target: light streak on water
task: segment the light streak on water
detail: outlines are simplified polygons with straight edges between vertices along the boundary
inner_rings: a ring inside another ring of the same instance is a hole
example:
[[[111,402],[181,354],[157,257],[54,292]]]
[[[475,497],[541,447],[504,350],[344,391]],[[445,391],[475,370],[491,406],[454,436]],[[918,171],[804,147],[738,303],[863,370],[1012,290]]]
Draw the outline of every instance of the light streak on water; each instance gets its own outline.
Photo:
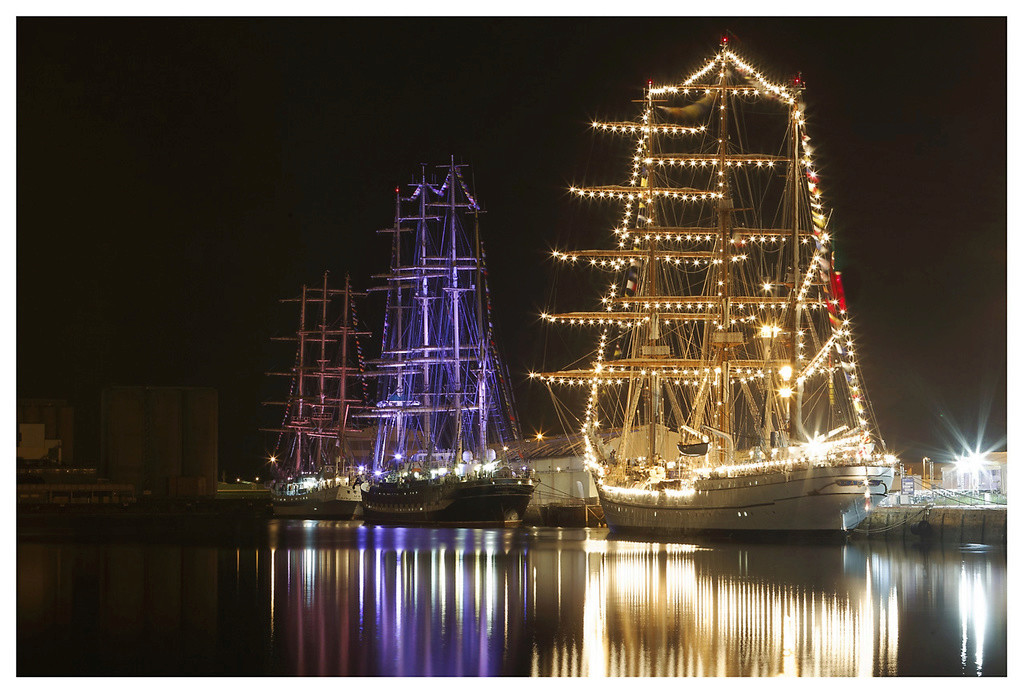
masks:
[[[985,591],[985,586],[980,567],[975,567],[970,572],[966,565],[961,568],[959,590],[959,607],[961,623],[961,664],[965,671],[971,670],[978,675],[982,674],[984,655],[985,632],[988,606]],[[973,640],[973,653],[969,653],[969,645]]]
[[[346,642],[362,644],[361,661],[348,649],[338,664],[310,665],[304,671],[326,668],[325,674],[458,675],[532,674],[538,676],[862,676],[907,674],[900,659],[906,639],[932,639],[937,627],[907,626],[907,621],[937,613],[940,605],[956,605],[952,633],[962,673],[984,674],[992,626],[1005,629],[1005,610],[992,616],[1005,602],[1005,569],[992,580],[992,566],[982,555],[952,569],[953,554],[923,557],[899,546],[873,549],[860,545],[795,547],[665,543],[606,539],[602,531],[539,533],[536,542],[522,542],[522,531],[407,531],[399,549],[387,531],[362,532],[358,546],[330,551],[303,548],[301,562],[280,564],[272,547],[271,602],[277,643],[288,643],[297,662],[306,662],[314,644],[338,639],[339,615],[359,613],[358,628]],[[291,584],[302,585],[300,604],[285,598]],[[923,600],[938,606],[930,610],[913,607]],[[363,610],[372,610],[373,619],[363,619]]]

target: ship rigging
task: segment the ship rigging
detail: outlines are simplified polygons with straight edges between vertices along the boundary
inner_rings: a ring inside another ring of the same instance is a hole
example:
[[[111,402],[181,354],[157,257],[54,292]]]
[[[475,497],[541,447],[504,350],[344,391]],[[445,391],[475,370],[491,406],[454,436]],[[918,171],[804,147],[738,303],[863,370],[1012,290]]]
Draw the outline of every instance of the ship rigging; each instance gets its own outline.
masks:
[[[598,331],[591,367],[530,374],[550,386],[581,386],[589,391],[581,426],[586,461],[596,476],[609,524],[679,530],[726,527],[849,528],[865,514],[838,508],[832,516],[817,506],[802,522],[800,504],[788,505],[789,520],[748,513],[748,505],[779,505],[763,495],[739,492],[755,481],[750,475],[783,474],[788,486],[795,468],[806,471],[796,497],[830,488],[832,476],[854,475],[869,500],[884,494],[892,480],[891,457],[884,454],[858,366],[840,274],[835,268],[833,235],[807,133],[802,78],[786,84],[771,81],[722,41],[719,51],[682,82],[645,88],[639,116],[633,121],[593,122],[595,131],[632,140],[630,169],[625,184],[572,186],[570,193],[584,200],[611,201],[622,206],[612,248],[553,252],[556,260],[611,273],[613,280],[595,310],[542,314],[549,323]],[[648,499],[632,517],[617,513],[607,500],[618,493]],[[708,486],[708,480],[746,476],[744,484]],[[666,485],[676,491],[675,514],[664,507]],[[655,522],[658,506],[674,520]]]

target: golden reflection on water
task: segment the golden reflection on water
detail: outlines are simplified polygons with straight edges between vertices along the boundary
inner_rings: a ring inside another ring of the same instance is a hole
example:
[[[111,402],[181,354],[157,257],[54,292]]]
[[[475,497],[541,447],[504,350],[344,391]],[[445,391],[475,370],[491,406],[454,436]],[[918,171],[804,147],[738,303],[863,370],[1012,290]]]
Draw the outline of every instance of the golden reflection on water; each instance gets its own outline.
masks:
[[[1006,571],[993,577],[990,562],[960,563],[956,554],[922,563],[901,547],[745,545],[702,545],[608,540],[598,531],[545,531],[527,540],[515,531],[362,529],[354,546],[271,549],[271,607],[276,646],[285,652],[289,671],[317,674],[607,676],[863,676],[900,674],[901,619],[906,619],[907,602],[939,603],[958,590],[960,658],[964,674],[982,673],[987,611],[1006,604],[998,592]]]
[[[899,623],[894,586],[880,601],[872,593],[870,558],[864,558],[864,580],[847,584],[847,591],[834,592],[748,573],[750,552],[787,554],[787,547],[727,549],[725,553],[738,559],[736,573],[721,569],[712,557],[717,551],[690,545],[591,540],[585,546],[586,589],[583,610],[582,642],[555,643],[548,654],[533,648],[530,674],[537,676],[690,676],[849,676],[895,673],[899,639]],[[537,572],[556,576],[555,592],[560,596],[562,561],[556,555],[557,570]],[[834,548],[835,552],[857,553],[849,548]],[[544,591],[542,581],[534,589]]]

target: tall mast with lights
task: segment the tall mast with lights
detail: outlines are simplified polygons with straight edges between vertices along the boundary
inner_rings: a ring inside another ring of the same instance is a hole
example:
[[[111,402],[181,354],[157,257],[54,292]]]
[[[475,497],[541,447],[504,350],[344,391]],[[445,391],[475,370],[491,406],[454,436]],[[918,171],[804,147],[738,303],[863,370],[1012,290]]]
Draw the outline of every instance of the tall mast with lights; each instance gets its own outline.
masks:
[[[592,431],[596,421],[613,422],[623,447],[642,422],[644,447],[628,451],[651,462],[671,452],[661,439],[670,420],[682,438],[714,435],[717,464],[725,464],[741,448],[772,456],[782,442],[804,438],[805,390],[813,380],[818,391],[833,378],[829,354],[841,336],[848,342],[839,299],[833,295],[836,282],[819,192],[810,178],[811,162],[803,127],[800,79],[789,87],[774,83],[737,55],[724,37],[715,56],[680,84],[645,88],[641,117],[628,122],[593,122],[596,130],[634,139],[633,170],[627,185],[572,186],[570,192],[584,199],[620,201],[625,209],[615,248],[554,252],[555,259],[620,274],[598,311],[541,314],[547,322],[599,330],[594,368],[568,369],[530,374],[550,385],[584,385],[590,389],[583,431]],[[781,151],[769,153],[780,141],[760,121],[774,110],[786,114]],[[850,350],[842,351],[850,391],[862,410],[863,396]],[[867,433],[868,422],[863,415],[847,426]],[[621,404],[602,410],[602,394]],[[628,353],[607,354],[613,342]],[[674,146],[692,139],[699,142],[690,148]],[[812,358],[803,354],[804,346],[817,350]],[[765,103],[763,109],[746,109],[752,103]],[[783,166],[789,167],[784,176],[774,174]],[[831,313],[834,329],[823,319]]]
[[[299,324],[294,337],[274,337],[275,341],[296,342],[295,366],[289,372],[269,372],[268,375],[290,377],[292,384],[287,400],[263,403],[283,407],[285,412],[281,426],[263,430],[279,434],[270,462],[286,474],[326,473],[332,474],[347,461],[348,435],[355,431],[350,424],[350,415],[364,404],[364,399],[355,396],[349,386],[351,381],[362,377],[361,365],[350,363],[354,354],[360,359],[359,338],[371,334],[357,327],[353,299],[366,294],[353,291],[347,275],[344,290],[329,287],[329,276],[325,271],[320,287],[303,286],[298,298],[280,300],[284,303],[299,303]],[[311,306],[317,305],[315,324],[310,326]],[[336,306],[340,297],[341,307]]]
[[[381,276],[387,283],[374,289],[387,292],[389,312],[402,316],[415,305],[414,326],[403,331],[387,331],[380,358],[373,363],[377,366],[379,393],[377,407],[363,416],[379,421],[374,464],[380,470],[433,470],[438,474],[463,465],[463,455],[478,461],[487,455],[488,445],[505,442],[505,436],[498,430],[505,409],[496,369],[500,368],[489,348],[489,320],[479,224],[479,205],[462,177],[461,166],[453,159],[440,169],[446,173],[439,182],[423,171],[410,196],[398,198],[395,227],[396,238],[405,223],[415,224],[416,232],[407,247],[400,238],[393,253],[391,271]],[[403,208],[416,211],[411,215],[403,212]]]
[[[730,188],[730,179],[726,165],[729,155],[729,133],[728,124],[730,91],[726,83],[726,54],[727,38],[723,37],[719,53],[720,67],[717,90],[719,106],[717,124],[718,140],[717,179],[714,183],[720,194],[716,204],[720,251],[718,260],[720,276],[720,326],[714,337],[717,343],[716,375],[719,380],[718,414],[716,424],[721,434],[720,438],[729,443],[727,447],[719,446],[719,460],[724,463],[732,452],[732,391],[730,365],[732,344],[742,343],[742,335],[732,331],[731,314],[730,310],[732,253],[736,247],[732,235],[732,198]]]

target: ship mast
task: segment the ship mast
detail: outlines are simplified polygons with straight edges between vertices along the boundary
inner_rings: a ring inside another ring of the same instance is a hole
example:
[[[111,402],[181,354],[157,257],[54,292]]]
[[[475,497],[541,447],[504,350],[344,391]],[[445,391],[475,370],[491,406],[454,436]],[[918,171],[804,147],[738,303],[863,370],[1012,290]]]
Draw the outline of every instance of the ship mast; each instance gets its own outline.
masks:
[[[401,198],[399,188],[395,188],[395,211],[393,231],[393,254],[392,259],[393,267],[401,268],[401,233],[408,230],[401,228]],[[399,288],[394,297],[388,296],[389,306],[385,309],[390,308],[390,302],[394,300],[395,308],[395,335],[404,336],[404,325],[405,309],[402,299],[402,293]],[[375,450],[375,461],[380,460],[384,454],[384,450]],[[402,393],[402,385],[403,379],[400,375],[398,379],[397,392]],[[396,414],[396,431],[401,431],[399,422],[400,414]],[[386,350],[388,335],[383,335],[384,343]],[[378,422],[379,427],[383,422]]]
[[[307,298],[307,287],[303,284],[300,303],[300,325],[298,335],[299,344],[298,381],[298,388],[297,421],[295,424],[301,426],[305,421],[305,405],[304,390],[306,369],[305,352],[306,335],[305,331]],[[297,428],[296,432],[297,436],[295,447],[294,469],[298,472],[303,472],[302,459],[304,428]]]
[[[348,341],[371,333],[359,330],[354,326],[355,316],[352,298],[366,295],[352,290],[347,276],[344,290],[330,289],[326,271],[320,288],[303,285],[300,296],[295,299],[281,299],[283,303],[299,303],[299,325],[294,337],[273,337],[273,341],[297,341],[295,368],[289,372],[268,372],[273,376],[287,376],[293,379],[292,392],[285,402],[266,402],[262,404],[283,406],[286,410],[285,419],[280,428],[265,428],[261,430],[292,436],[294,449],[290,458],[291,472],[298,473],[324,471],[330,472],[334,465],[332,444],[336,444],[339,461],[344,458],[350,429],[348,423],[352,407],[362,403],[361,399],[350,397],[347,383],[352,374]],[[344,298],[341,324],[334,328],[330,321],[330,303],[338,295]],[[313,329],[307,329],[310,305],[320,302],[319,321]],[[315,353],[315,367],[307,362],[307,354],[312,346]]]
[[[318,434],[322,432],[324,422],[326,418],[325,404],[326,396],[325,387],[327,360],[327,305],[328,289],[327,285],[328,273],[324,271],[322,288],[321,317],[319,325],[320,337],[319,358],[317,362],[318,391],[317,395],[319,401],[316,407],[316,429]],[[324,460],[324,440],[322,436],[317,436],[317,458],[318,464]],[[340,407],[345,406],[342,400]],[[338,415],[342,413],[341,408]]]
[[[657,418],[659,410],[660,387],[656,368],[651,368],[649,379],[649,396],[647,400],[648,435],[648,465],[655,465],[657,447]],[[652,237],[648,242],[648,265],[646,289],[649,296],[658,296],[657,270],[655,252],[656,241]],[[658,351],[656,345],[660,337],[659,322],[655,305],[652,301],[649,317],[648,343],[645,355],[653,359]],[[645,166],[648,201],[647,220],[638,219],[638,225],[642,221],[648,226],[652,225],[655,213],[653,196],[648,193],[653,183],[653,171],[649,163]],[[653,99],[650,82],[646,91],[648,125],[652,125],[653,111]],[[647,155],[649,160],[654,150],[654,129],[650,128],[647,141]],[[641,201],[639,209],[645,209]]]
[[[792,238],[792,287],[790,297],[790,307],[792,318],[792,326],[790,355],[792,372],[796,373],[799,366],[801,331],[801,304],[799,300],[800,264],[800,188],[799,145],[800,103],[799,98],[794,98],[791,111],[791,173],[793,229]],[[803,434],[803,425],[801,412],[803,381],[797,378],[796,389],[786,401],[792,400],[793,410],[791,415],[787,405],[787,434],[791,442],[797,433]]]
[[[426,165],[422,163],[417,224],[416,247],[419,256],[414,258],[417,265],[416,297],[420,306],[420,325],[422,329],[420,341],[420,354],[425,356],[430,345],[430,301],[434,298],[430,295],[427,272],[428,238],[427,193],[429,186],[426,174]],[[427,448],[426,464],[430,466],[433,460],[434,448],[434,438],[432,429],[433,417],[433,400],[431,388],[430,363],[424,358],[421,369],[423,382],[422,395],[424,408],[422,429]],[[407,447],[406,436],[404,429],[405,415],[399,410],[396,414],[397,420],[397,445],[402,451]],[[415,391],[410,388],[409,396]]]
[[[388,319],[400,328],[397,334],[386,325],[385,343],[378,361],[381,398],[376,408],[362,416],[380,421],[375,450],[375,466],[384,468],[393,450],[395,461],[414,456],[437,474],[446,474],[449,462],[460,468],[463,455],[481,460],[487,457],[488,427],[503,427],[505,395],[493,370],[501,361],[489,348],[489,324],[479,205],[463,179],[460,166],[454,158],[439,168],[446,173],[441,184],[423,168],[412,197],[396,199],[396,221],[392,230],[398,239],[402,223],[416,221],[415,239],[399,253],[403,241],[395,241],[390,272],[382,276],[388,285],[376,289],[388,291]],[[403,217],[403,204],[419,212]],[[412,318],[398,319],[404,311],[409,311]],[[471,214],[473,229],[467,226]]]
[[[476,321],[478,328],[478,391],[477,396],[479,443],[478,459],[483,461],[486,453],[488,417],[487,398],[487,333],[484,319],[483,302],[484,298],[483,273],[479,220],[479,209],[475,208],[473,212],[474,230],[474,254],[476,262],[475,280],[476,308]]]
[[[347,432],[348,413],[350,404],[347,395],[347,379],[343,373],[340,380],[339,403],[338,438],[339,472],[346,460]],[[350,276],[346,272],[345,287],[342,297],[344,304],[343,310],[341,356],[340,360],[343,369],[347,368],[348,360],[348,334],[350,330],[351,290]],[[324,324],[326,327],[326,300],[324,306]],[[325,297],[327,296],[326,273],[325,274]],[[323,368],[326,369],[326,361]]]
[[[462,395],[461,362],[462,353],[460,315],[461,300],[458,274],[459,270],[458,260],[456,208],[456,172],[453,155],[449,170],[448,221],[448,229],[450,236],[450,284],[448,290],[451,304],[453,331],[453,367],[451,371],[454,376],[453,391],[455,406],[456,435],[455,440],[455,461],[461,460],[463,447]]]
[[[725,163],[728,155],[728,129],[729,91],[726,86],[725,40],[720,49],[721,69],[719,80],[719,98],[717,186],[722,194],[718,201],[717,212],[720,250],[720,304],[721,320],[720,331],[713,333],[719,340],[718,365],[720,384],[720,397],[716,424],[726,441],[732,441],[732,392],[730,374],[731,346],[734,342],[741,342],[743,337],[730,331],[731,271],[730,249],[732,245],[732,202],[729,177],[726,173]],[[719,462],[728,463],[732,453],[731,446],[723,451],[719,445]]]

